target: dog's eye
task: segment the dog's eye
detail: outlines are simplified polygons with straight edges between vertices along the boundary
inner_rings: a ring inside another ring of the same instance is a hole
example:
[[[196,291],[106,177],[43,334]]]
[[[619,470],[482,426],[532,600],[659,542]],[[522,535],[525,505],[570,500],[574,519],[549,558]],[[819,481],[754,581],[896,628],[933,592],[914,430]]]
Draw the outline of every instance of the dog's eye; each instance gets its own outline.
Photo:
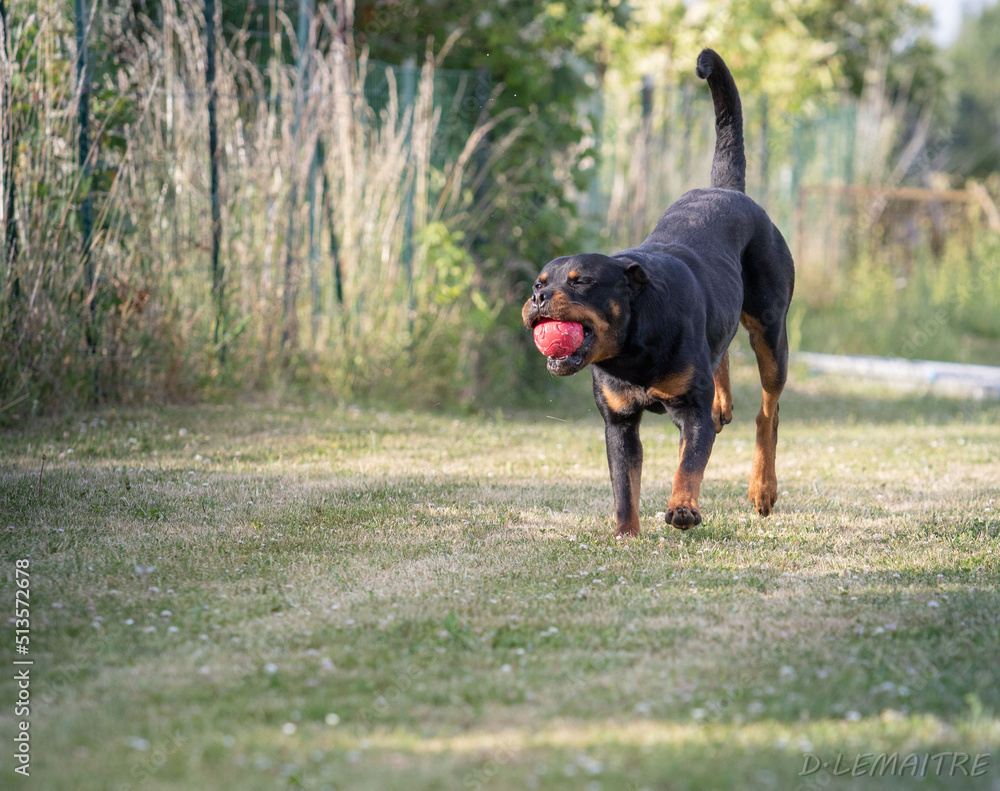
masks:
[[[572,282],[576,285],[583,286],[587,286],[592,285],[596,282],[594,278],[587,276],[581,276]]]

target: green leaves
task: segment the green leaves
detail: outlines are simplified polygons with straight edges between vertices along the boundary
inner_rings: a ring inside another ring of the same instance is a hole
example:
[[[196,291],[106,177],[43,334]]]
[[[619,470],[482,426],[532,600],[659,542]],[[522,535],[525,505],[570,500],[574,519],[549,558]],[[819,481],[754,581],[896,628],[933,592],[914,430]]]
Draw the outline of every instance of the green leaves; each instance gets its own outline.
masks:
[[[419,235],[419,242],[427,271],[423,285],[429,301],[438,306],[450,305],[468,294],[473,279],[474,263],[472,256],[462,244],[466,234],[459,230],[450,231],[444,222],[433,222],[428,224]]]

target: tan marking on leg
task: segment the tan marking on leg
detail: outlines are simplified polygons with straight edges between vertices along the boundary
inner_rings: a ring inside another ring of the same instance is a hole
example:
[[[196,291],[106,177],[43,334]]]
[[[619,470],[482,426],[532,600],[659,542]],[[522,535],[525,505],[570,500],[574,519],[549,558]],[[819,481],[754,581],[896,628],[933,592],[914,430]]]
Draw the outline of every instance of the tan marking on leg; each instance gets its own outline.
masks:
[[[723,426],[732,421],[732,400],[729,370],[729,354],[728,349],[723,356],[715,373],[714,378],[715,391],[712,411],[716,434],[722,431]]]
[[[616,413],[622,414],[629,410],[635,403],[633,399],[626,393],[617,392],[609,387],[605,383],[602,387],[602,393],[609,408]]]
[[[629,468],[630,494],[630,508],[628,518],[622,523],[618,523],[617,534],[621,536],[638,536],[640,532],[639,515],[641,483],[641,465]]]
[[[756,441],[749,482],[749,498],[757,513],[762,516],[769,515],[778,497],[778,491],[775,464],[778,423],[778,402],[783,388],[778,380],[778,366],[772,351],[764,339],[764,330],[760,322],[743,312],[740,319],[749,332],[751,346],[755,352],[762,386],[762,404],[756,419]]]
[[[659,399],[667,400],[678,397],[687,392],[689,388],[694,375],[694,367],[692,366],[682,372],[671,375],[656,383],[647,390],[652,397]]]
[[[758,514],[764,516],[769,515],[778,497],[778,491],[775,464],[778,423],[778,398],[780,394],[764,391],[760,410],[756,419],[757,428],[756,441],[749,482],[749,498]]]
[[[777,363],[770,348],[764,340],[764,330],[759,321],[743,311],[741,315],[741,321],[748,331],[750,344],[755,353],[763,386],[768,386],[777,380]]]
[[[698,511],[698,499],[704,474],[704,470],[688,471],[679,468],[675,474],[670,499],[667,506],[667,521],[677,527],[683,529],[691,527],[700,522],[700,515]]]

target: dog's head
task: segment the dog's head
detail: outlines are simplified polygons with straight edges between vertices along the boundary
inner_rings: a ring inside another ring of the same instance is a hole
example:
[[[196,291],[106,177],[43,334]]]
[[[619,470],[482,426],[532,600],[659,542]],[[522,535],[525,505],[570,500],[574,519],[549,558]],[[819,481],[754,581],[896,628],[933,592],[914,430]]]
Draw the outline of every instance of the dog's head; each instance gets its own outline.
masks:
[[[626,336],[631,315],[632,300],[648,281],[646,273],[639,264],[615,259],[599,254],[586,254],[558,258],[547,264],[534,282],[531,296],[522,308],[522,320],[530,331],[540,322],[547,319],[578,322],[583,326],[584,338],[579,348],[568,357],[547,357],[547,367],[550,373],[562,376],[574,374],[589,364],[611,359],[619,353]]]

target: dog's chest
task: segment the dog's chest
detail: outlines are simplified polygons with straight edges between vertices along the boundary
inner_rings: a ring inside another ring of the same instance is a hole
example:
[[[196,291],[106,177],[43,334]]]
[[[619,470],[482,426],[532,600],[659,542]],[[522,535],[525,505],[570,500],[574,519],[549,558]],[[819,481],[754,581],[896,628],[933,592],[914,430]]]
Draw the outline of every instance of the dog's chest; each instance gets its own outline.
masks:
[[[602,385],[603,395],[609,407],[615,412],[623,414],[640,409],[662,412],[664,406],[686,394],[690,388],[693,372],[693,368],[682,372],[668,375],[646,387],[635,385],[619,379],[611,379]]]

